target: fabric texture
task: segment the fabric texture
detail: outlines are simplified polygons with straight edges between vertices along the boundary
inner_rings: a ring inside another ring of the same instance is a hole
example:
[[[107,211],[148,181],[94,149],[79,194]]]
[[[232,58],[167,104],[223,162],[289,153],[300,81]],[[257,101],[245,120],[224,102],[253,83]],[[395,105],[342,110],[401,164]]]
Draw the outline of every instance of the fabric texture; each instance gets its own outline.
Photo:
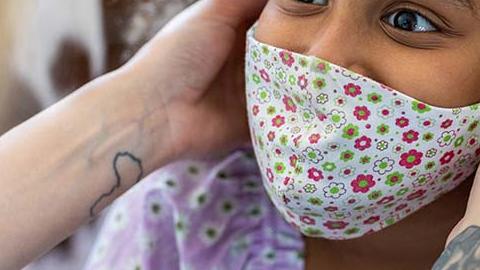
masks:
[[[274,269],[301,270],[304,266],[303,253],[304,245],[300,233],[284,221],[273,206],[264,191],[252,149],[238,149],[221,161],[181,161],[170,164],[149,175],[115,202],[110,209],[84,270],[120,269],[144,270],[155,269],[175,270],[214,269],[230,270],[251,269],[265,270]]]
[[[380,230],[398,222],[456,187],[474,173],[480,160],[480,146],[478,141],[480,136],[480,103],[457,108],[441,108],[423,102],[362,75],[314,56],[301,54],[259,42],[254,37],[256,24],[248,31],[246,62],[247,100],[251,136],[266,190],[275,205],[285,218],[307,236],[334,239],[352,239]]]

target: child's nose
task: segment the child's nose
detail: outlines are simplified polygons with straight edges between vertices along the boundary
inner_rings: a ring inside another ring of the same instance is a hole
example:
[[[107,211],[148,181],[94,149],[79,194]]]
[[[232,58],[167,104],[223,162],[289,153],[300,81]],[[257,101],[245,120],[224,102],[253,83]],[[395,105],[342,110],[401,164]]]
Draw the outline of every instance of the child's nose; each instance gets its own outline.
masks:
[[[372,47],[369,40],[371,33],[367,33],[367,29],[359,24],[357,19],[351,17],[349,14],[337,15],[327,16],[318,27],[318,29],[310,40],[306,54],[313,55],[366,76],[370,75],[368,70],[369,62],[369,56],[372,52]]]

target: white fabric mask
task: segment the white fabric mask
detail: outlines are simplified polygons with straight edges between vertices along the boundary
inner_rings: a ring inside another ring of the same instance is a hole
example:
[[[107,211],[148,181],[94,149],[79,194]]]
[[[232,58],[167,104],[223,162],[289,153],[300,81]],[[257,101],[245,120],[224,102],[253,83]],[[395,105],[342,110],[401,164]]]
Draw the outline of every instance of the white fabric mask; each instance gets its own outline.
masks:
[[[479,104],[456,108],[442,108],[427,104],[383,85],[371,79],[316,57],[304,55],[261,43],[254,38],[255,24],[247,33],[246,72],[246,89],[250,130],[264,185],[271,199],[284,218],[307,236],[334,239],[350,239],[380,230],[403,219],[457,186],[475,171],[480,158],[479,135]]]

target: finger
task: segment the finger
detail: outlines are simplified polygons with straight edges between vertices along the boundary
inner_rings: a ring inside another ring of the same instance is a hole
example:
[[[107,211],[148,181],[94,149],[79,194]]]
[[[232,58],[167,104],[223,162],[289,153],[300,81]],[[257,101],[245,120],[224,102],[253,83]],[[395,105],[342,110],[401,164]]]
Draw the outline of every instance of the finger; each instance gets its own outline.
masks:
[[[233,28],[237,28],[246,22],[250,21],[257,18],[260,14],[267,2],[267,0],[243,0],[239,1],[227,0],[204,0],[208,10],[209,16],[212,18],[220,20],[228,24]]]
[[[205,22],[216,22],[214,23],[225,25],[233,29],[237,29],[241,26],[249,23],[258,18],[268,0],[242,0],[238,1],[230,0],[199,0],[179,14],[172,20],[168,24],[164,26],[161,32],[166,33],[176,32],[180,27],[187,25],[193,25],[202,24]]]

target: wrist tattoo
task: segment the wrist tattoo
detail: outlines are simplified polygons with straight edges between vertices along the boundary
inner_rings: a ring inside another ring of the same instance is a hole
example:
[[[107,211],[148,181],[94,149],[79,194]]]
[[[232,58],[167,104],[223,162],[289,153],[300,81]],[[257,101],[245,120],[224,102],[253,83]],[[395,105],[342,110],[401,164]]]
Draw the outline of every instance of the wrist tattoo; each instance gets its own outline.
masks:
[[[114,184],[109,191],[102,194],[93,204],[90,209],[90,217],[93,218],[96,214],[95,209],[102,200],[107,198],[114,193],[116,189],[120,187],[123,179],[119,172],[118,166],[118,162],[122,159],[126,159],[134,164],[138,166],[138,173],[137,178],[135,183],[138,183],[143,177],[143,172],[142,161],[130,153],[128,152],[120,152],[115,155],[113,162],[113,168],[115,175],[116,179]]]
[[[432,269],[435,270],[441,270],[476,269],[480,269],[480,227],[476,226],[470,226],[452,240],[435,263]]]

